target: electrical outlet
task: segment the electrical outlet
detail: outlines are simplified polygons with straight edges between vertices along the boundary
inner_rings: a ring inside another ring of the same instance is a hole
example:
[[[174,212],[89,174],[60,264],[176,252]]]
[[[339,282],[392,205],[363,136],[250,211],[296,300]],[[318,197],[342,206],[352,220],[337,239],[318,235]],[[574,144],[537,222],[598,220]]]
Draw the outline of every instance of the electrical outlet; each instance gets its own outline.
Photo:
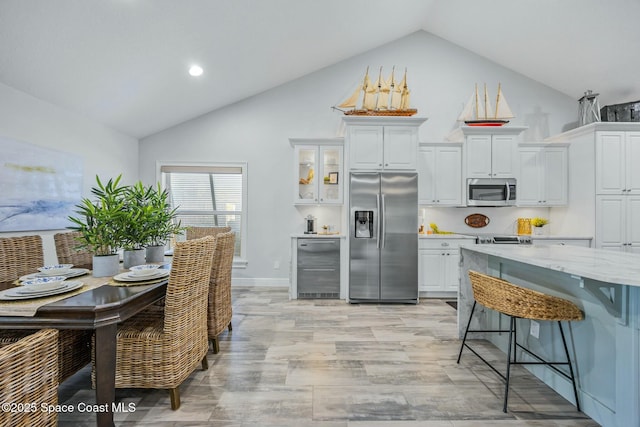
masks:
[[[537,339],[539,338],[540,326],[540,325],[538,322],[531,320],[530,325],[530,335],[531,335]]]
[[[277,260],[275,261],[274,262],[274,267],[272,267],[276,270],[278,270],[280,268],[280,264],[278,260]]]

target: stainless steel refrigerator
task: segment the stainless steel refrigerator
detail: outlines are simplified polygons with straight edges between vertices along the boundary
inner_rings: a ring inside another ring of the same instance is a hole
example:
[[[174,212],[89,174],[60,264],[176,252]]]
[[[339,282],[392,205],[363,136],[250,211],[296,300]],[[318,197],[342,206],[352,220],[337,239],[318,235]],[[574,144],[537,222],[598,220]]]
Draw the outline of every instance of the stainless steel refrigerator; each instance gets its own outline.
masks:
[[[350,223],[349,302],[393,302],[418,303],[418,217],[417,173],[390,173],[363,172],[350,174]]]

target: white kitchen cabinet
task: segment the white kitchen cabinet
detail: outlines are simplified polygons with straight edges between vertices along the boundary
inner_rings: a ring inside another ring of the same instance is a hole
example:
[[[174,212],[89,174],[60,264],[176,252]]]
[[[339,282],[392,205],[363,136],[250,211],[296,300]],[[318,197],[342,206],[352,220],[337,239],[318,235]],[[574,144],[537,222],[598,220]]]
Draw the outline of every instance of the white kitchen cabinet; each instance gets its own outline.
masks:
[[[343,203],[343,147],[341,139],[290,139],[291,144],[294,148],[295,153],[294,157],[295,161],[294,167],[295,173],[294,180],[294,204],[300,205],[311,204],[322,204],[339,205]]]
[[[399,117],[356,117],[346,116],[344,119],[347,125],[346,134],[349,156],[349,170],[416,170],[416,160],[418,141],[418,128],[427,118]]]
[[[596,234],[598,241],[598,248],[622,251],[636,253],[640,253],[640,196],[630,195],[603,195],[596,197]]]
[[[640,132],[608,131],[598,133],[596,137],[596,194],[640,194],[640,139]]]
[[[458,291],[460,279],[459,265],[460,259],[459,248],[461,244],[473,244],[474,239],[458,238],[423,238],[419,239],[418,273],[419,281],[419,291],[438,294],[446,293],[450,295]]]
[[[517,184],[517,206],[565,206],[568,201],[568,144],[521,144],[518,151],[520,174]]]
[[[492,128],[488,129],[483,127],[463,126],[462,131],[465,136],[466,166],[466,178],[517,178],[518,172],[518,149],[519,135],[527,127],[512,127]]]
[[[455,143],[426,143],[419,145],[417,162],[418,178],[418,205],[447,206],[462,206],[462,145]]]

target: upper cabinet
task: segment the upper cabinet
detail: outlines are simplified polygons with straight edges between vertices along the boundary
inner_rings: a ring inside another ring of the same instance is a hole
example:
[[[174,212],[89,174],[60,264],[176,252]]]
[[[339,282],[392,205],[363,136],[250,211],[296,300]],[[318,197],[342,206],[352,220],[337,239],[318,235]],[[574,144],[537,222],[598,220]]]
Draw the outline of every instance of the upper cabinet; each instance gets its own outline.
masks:
[[[418,201],[420,205],[443,206],[462,206],[462,145],[458,143],[419,143],[417,166],[418,174]]]
[[[348,146],[349,160],[349,170],[415,170],[417,166],[416,159],[418,143],[418,128],[427,118],[402,117],[344,116],[344,120],[347,126],[346,131],[346,142]]]
[[[520,177],[517,183],[517,206],[562,206],[567,204],[568,200],[568,144],[555,143],[553,144],[521,144],[518,151],[519,159]]]
[[[290,139],[290,143],[295,148],[294,163],[295,176],[294,189],[294,204],[328,204],[339,205],[343,203],[343,146],[342,139]]]
[[[596,194],[640,194],[640,150],[640,131],[601,131],[596,134]]]
[[[518,144],[521,132],[528,128],[511,126],[499,127],[487,127],[461,126],[462,131],[465,136],[466,166],[466,178],[516,178],[518,174]]]

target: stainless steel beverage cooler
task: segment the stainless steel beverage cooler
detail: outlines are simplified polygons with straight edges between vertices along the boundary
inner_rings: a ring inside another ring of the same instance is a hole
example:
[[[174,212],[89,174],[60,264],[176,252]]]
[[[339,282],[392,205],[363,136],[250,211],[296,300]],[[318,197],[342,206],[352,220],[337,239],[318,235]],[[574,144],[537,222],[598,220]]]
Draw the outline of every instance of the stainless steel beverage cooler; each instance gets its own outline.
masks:
[[[302,239],[298,239],[297,248],[297,293],[298,298],[319,298],[336,299],[340,297],[340,240],[336,238],[306,238]]]
[[[417,173],[363,173],[350,174],[350,199],[349,240],[350,244],[349,279],[349,302],[393,302],[418,303],[418,231],[417,216],[418,205],[417,184]]]

